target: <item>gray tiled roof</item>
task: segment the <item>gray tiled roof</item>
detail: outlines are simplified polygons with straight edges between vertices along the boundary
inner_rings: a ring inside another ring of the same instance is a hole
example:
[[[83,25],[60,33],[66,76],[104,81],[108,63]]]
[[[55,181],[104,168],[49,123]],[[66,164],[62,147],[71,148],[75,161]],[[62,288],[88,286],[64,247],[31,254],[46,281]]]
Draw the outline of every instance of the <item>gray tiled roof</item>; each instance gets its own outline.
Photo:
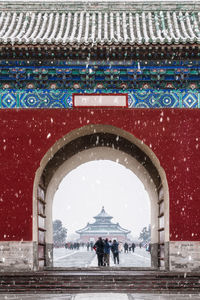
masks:
[[[87,45],[91,44],[96,45],[139,45],[162,44],[173,44],[200,43],[200,13],[197,9],[193,10],[176,9],[171,11],[170,9],[152,11],[148,10],[137,11],[133,8],[128,10],[110,8],[106,9],[83,9],[71,9],[62,11],[56,8],[52,9],[38,11],[31,6],[29,10],[26,9],[22,10],[13,10],[12,5],[4,9],[0,4],[0,43],[5,45],[9,44],[14,45],[22,44],[29,45]]]

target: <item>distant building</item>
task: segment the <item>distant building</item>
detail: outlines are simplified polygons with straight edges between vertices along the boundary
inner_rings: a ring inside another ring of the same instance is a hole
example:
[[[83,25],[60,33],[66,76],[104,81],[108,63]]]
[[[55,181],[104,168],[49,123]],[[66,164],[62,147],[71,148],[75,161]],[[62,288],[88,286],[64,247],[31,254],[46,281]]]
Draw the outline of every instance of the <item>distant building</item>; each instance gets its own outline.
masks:
[[[111,240],[115,239],[122,242],[126,241],[128,239],[127,236],[131,231],[125,229],[120,226],[119,223],[112,223],[111,220],[113,217],[107,214],[103,206],[101,211],[98,215],[94,217],[95,221],[95,222],[91,224],[89,223],[82,229],[76,231],[76,233],[80,234],[80,241],[82,242],[95,241],[99,238],[97,237],[107,238]]]

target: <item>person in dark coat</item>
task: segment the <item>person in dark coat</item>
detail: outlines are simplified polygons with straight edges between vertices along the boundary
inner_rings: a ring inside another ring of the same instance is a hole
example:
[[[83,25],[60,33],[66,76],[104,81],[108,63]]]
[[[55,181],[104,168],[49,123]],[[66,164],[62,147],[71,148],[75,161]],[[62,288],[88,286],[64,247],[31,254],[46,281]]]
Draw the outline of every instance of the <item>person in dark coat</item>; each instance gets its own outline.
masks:
[[[89,251],[90,244],[91,243],[87,242],[86,247],[87,247],[87,251]]]
[[[147,247],[146,251],[150,252],[151,254],[151,243],[149,243],[149,245]]]
[[[96,249],[96,251],[98,262],[98,266],[103,266],[104,249],[104,243],[101,237],[99,237],[99,238],[96,242],[94,246],[94,249]]]
[[[114,264],[116,264],[116,259],[118,264],[119,264],[119,245],[116,240],[113,240],[112,247],[111,245],[111,250],[113,254]]]
[[[125,242],[124,247],[124,252],[127,253],[128,253],[128,244],[129,243]]]
[[[94,248],[94,246],[93,242],[90,242],[90,248],[92,252]]]
[[[111,245],[106,237],[104,244],[104,262],[105,266],[109,266],[110,264],[110,253]]]
[[[131,246],[132,248],[132,252],[134,252],[136,246],[134,242],[133,242]]]

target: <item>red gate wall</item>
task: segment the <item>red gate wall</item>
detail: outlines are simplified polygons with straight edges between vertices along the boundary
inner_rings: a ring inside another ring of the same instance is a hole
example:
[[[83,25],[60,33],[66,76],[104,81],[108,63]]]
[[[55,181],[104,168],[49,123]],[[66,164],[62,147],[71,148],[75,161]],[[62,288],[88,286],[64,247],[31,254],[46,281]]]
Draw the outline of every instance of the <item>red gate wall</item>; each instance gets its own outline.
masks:
[[[200,117],[200,110],[194,109],[76,109],[69,110],[61,109],[27,109],[17,110],[13,109],[7,110],[1,109],[0,114],[0,199],[0,241],[32,241],[32,198],[35,173],[39,166],[41,160],[45,154],[54,143],[72,130],[90,124],[104,124],[116,126],[131,133],[150,147],[159,160],[166,173],[169,187],[170,205],[170,241],[195,241],[200,240],[200,228],[199,224],[200,206]]]

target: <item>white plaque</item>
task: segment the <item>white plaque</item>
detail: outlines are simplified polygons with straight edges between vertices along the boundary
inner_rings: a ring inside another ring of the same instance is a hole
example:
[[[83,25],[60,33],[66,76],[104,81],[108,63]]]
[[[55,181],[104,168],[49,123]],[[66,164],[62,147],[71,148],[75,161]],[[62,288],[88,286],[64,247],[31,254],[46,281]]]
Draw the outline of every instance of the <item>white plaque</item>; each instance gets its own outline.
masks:
[[[126,94],[74,94],[73,97],[73,106],[76,107],[127,107],[128,105],[128,95]]]

